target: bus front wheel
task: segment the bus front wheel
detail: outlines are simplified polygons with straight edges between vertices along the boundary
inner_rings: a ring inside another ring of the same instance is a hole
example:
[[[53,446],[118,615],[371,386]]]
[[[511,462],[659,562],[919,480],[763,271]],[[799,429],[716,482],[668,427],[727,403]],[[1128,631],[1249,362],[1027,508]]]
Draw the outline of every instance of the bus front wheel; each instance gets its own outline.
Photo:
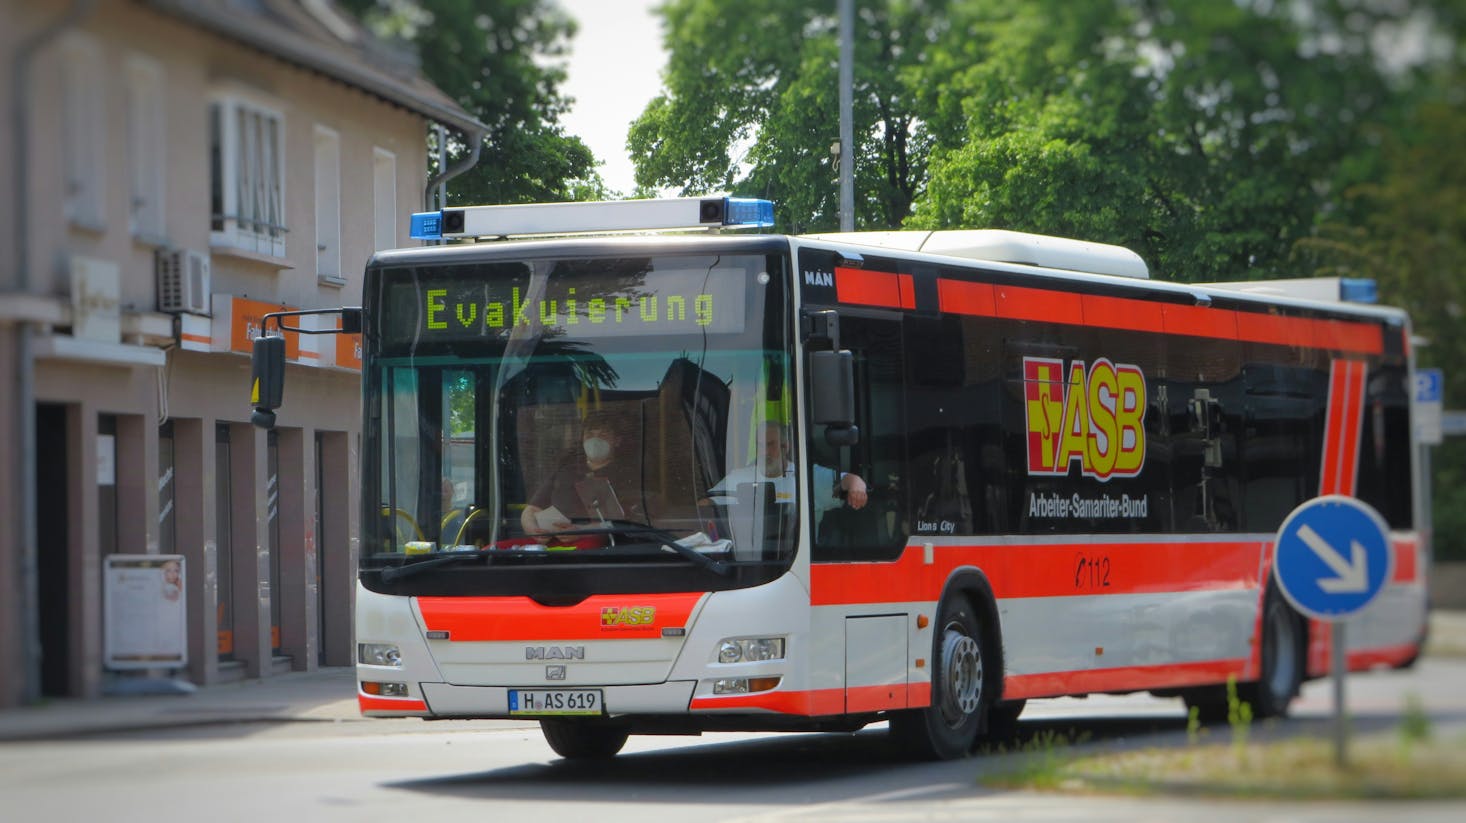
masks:
[[[618,753],[627,741],[630,732],[624,727],[593,720],[550,719],[540,720],[542,732],[550,747],[559,755],[568,760],[608,759]]]
[[[982,627],[965,597],[957,596],[944,601],[938,613],[937,630],[933,639],[931,704],[926,708],[893,713],[890,719],[891,734],[908,752],[925,759],[950,759],[967,756],[984,727],[988,707],[992,701],[989,687],[994,673]]]

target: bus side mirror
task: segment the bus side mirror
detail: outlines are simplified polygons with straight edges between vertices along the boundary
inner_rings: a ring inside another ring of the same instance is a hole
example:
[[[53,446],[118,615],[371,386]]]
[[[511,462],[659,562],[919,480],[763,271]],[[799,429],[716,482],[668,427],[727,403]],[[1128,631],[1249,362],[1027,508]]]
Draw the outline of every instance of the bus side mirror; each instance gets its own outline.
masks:
[[[286,349],[286,342],[284,336],[265,336],[254,338],[252,356],[251,405],[255,408],[250,420],[254,425],[268,430],[274,427],[276,416],[273,412],[282,404]]]
[[[809,353],[812,423],[827,426],[826,439],[832,445],[852,445],[858,442],[858,429],[854,424],[854,397],[853,354],[847,350],[834,351],[815,351]]]

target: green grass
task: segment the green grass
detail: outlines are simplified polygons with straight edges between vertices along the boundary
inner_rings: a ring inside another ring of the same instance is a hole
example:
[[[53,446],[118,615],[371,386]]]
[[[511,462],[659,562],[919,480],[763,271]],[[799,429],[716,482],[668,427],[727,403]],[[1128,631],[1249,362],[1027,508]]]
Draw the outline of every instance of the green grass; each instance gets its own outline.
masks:
[[[1251,724],[1235,713],[1228,742],[1210,742],[1208,731],[1189,724],[1185,746],[1099,754],[1080,754],[1066,737],[1050,732],[1019,746],[993,774],[982,777],[984,786],[1082,793],[1165,794],[1285,799],[1466,799],[1466,737],[1450,740],[1435,739],[1418,699],[1408,699],[1399,727],[1393,732],[1354,737],[1349,741],[1346,764],[1339,768],[1332,739],[1302,738],[1258,742],[1246,734]]]

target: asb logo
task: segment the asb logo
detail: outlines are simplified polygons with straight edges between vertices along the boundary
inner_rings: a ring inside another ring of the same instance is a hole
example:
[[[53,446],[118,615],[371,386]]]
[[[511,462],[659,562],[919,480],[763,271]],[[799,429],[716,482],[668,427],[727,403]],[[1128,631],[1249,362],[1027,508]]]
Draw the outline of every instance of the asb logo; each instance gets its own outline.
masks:
[[[1145,454],[1144,416],[1146,409],[1145,377],[1137,365],[1114,363],[1104,357],[1087,364],[1080,360],[1070,361],[1066,375],[1064,361],[1052,358],[1025,357],[1023,363],[1028,469],[1030,475],[1067,475],[1073,462],[1079,462],[1083,476],[1105,481],[1115,477],[1136,477],[1143,467]]]
[[[637,626],[652,625],[655,616],[656,608],[649,607],[602,607],[601,612],[601,623],[603,627]]]

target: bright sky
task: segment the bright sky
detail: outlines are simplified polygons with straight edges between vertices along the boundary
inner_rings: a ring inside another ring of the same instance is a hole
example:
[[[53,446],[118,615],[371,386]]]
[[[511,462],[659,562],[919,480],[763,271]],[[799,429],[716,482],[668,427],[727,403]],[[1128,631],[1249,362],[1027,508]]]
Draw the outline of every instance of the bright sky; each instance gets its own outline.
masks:
[[[572,45],[563,92],[576,100],[563,122],[567,132],[582,138],[601,162],[601,175],[610,189],[629,196],[634,189],[633,168],[625,146],[628,127],[660,89],[660,72],[665,63],[659,21],[649,11],[658,0],[557,0],[580,24]]]

